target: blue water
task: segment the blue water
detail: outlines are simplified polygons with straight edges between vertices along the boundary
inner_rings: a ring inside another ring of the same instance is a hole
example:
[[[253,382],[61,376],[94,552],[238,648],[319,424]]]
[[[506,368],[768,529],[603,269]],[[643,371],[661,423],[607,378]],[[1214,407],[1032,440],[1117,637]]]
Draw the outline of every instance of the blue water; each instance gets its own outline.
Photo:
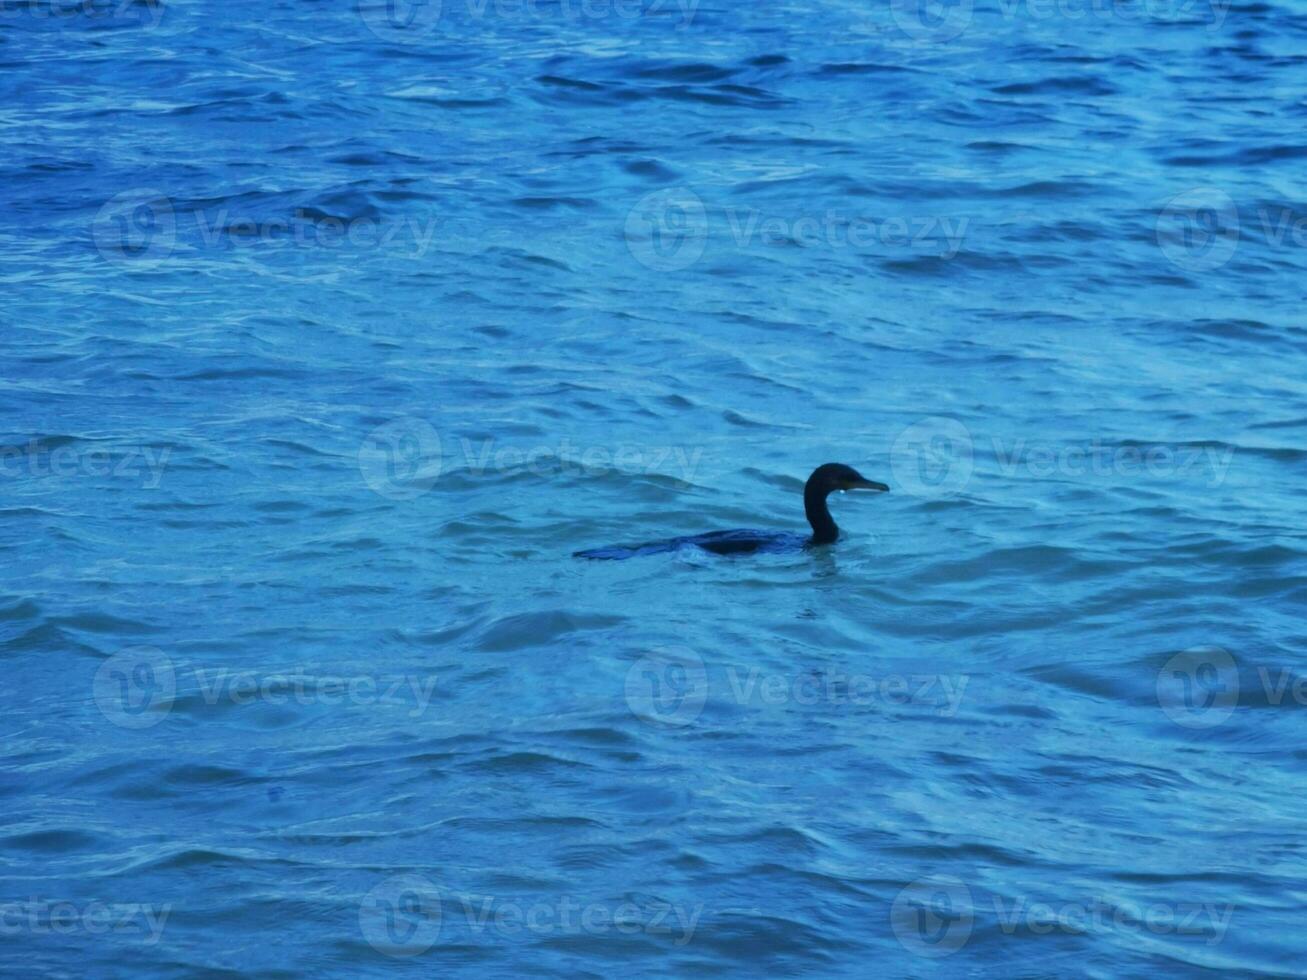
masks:
[[[1307,13],[1299,3],[875,3],[472,3],[55,3],[0,4],[2,338],[0,564],[0,971],[21,976],[993,976],[1303,976],[1304,874],[1307,341]],[[743,526],[802,533],[802,481],[823,461],[848,462],[892,492],[831,499],[844,538],[833,548],[728,558],[689,551],[586,563],[572,551]]]

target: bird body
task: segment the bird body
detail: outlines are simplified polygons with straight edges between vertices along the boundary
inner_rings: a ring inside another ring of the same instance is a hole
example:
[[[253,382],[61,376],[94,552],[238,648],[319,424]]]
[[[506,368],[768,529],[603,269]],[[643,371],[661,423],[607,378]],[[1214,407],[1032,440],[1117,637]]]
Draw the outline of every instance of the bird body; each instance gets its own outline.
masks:
[[[726,530],[673,538],[636,545],[623,545],[574,552],[574,557],[593,559],[622,559],[675,551],[689,546],[720,555],[731,555],[794,551],[807,547],[829,545],[838,540],[839,530],[830,514],[826,501],[830,492],[863,489],[885,492],[889,489],[885,484],[865,479],[854,469],[843,464],[827,463],[813,471],[804,487],[804,502],[805,514],[812,528],[811,536],[791,533],[749,529]]]

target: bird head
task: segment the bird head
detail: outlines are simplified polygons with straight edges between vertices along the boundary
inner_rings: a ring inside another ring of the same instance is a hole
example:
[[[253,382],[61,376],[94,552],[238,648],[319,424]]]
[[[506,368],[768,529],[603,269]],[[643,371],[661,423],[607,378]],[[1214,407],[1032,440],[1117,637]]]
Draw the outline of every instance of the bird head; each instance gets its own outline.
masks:
[[[805,490],[815,491],[823,496],[835,491],[866,490],[881,492],[888,492],[889,488],[886,484],[867,479],[850,466],[838,463],[829,463],[819,466],[810,476]]]

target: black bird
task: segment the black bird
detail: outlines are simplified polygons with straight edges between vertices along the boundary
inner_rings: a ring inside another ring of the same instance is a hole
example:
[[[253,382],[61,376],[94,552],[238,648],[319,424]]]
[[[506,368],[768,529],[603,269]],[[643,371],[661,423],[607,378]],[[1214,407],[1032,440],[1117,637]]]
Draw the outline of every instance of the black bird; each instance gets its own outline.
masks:
[[[593,559],[622,559],[677,550],[684,547],[695,547],[721,555],[798,550],[807,547],[832,544],[839,538],[839,530],[828,510],[826,499],[831,492],[861,489],[885,492],[890,489],[885,484],[865,479],[854,469],[844,464],[826,463],[814,470],[804,487],[804,509],[813,533],[809,538],[799,534],[748,529],[729,530],[675,538],[638,545],[616,546],[575,552],[574,557]]]

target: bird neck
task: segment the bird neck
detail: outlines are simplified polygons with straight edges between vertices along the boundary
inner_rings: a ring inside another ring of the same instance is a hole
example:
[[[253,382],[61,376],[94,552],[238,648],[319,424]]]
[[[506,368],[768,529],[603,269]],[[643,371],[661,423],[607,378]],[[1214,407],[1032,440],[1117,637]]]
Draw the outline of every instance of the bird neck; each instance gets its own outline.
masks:
[[[829,512],[826,501],[827,494],[812,486],[807,486],[804,495],[805,513],[813,531],[813,543],[824,544],[832,543],[838,539],[839,530]]]

